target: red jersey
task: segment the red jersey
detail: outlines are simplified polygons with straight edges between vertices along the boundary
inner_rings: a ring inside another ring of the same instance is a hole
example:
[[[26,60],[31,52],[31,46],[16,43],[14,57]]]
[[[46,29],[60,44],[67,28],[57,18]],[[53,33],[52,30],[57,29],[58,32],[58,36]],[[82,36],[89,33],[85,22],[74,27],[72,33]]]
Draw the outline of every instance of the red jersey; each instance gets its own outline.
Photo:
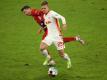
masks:
[[[43,15],[44,15],[42,11],[41,10],[33,9],[32,8],[31,14],[35,21],[41,26],[41,22],[45,21],[44,20]]]
[[[44,15],[42,11],[41,10],[33,9],[32,8],[31,14],[34,19],[43,29],[45,33],[44,34],[42,38],[43,39],[46,37],[47,33],[47,29],[45,23],[44,25],[44,20],[43,15]]]

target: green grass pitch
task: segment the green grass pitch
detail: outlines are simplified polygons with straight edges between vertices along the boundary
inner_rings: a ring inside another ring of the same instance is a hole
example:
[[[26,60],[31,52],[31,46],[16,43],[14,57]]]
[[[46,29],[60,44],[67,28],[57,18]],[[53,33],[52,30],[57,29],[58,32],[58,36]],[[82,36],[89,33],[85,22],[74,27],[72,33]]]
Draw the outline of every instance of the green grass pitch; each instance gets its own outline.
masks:
[[[43,57],[39,51],[39,46],[41,39],[42,34],[38,36],[36,33],[37,29],[39,29],[39,25],[35,23],[35,21],[31,18],[33,17],[28,17],[23,15],[20,10],[23,5],[29,5],[35,8],[40,8],[40,4],[41,0],[0,0],[0,80],[107,80],[107,0],[48,0],[51,8],[52,9],[61,14],[66,18],[68,26],[68,30],[64,32],[64,36],[70,36],[81,35],[82,37],[86,42],[87,43],[83,46],[76,42],[67,43],[65,51],[69,54],[72,59],[72,65],[73,65],[72,69],[68,70],[66,68],[66,61],[63,60],[58,54],[55,47],[53,46],[49,47],[49,49],[53,57],[57,63],[57,68],[59,71],[59,75],[54,78],[50,78],[47,74],[47,70],[49,69],[45,66],[42,66],[42,62],[43,62],[45,58]]]

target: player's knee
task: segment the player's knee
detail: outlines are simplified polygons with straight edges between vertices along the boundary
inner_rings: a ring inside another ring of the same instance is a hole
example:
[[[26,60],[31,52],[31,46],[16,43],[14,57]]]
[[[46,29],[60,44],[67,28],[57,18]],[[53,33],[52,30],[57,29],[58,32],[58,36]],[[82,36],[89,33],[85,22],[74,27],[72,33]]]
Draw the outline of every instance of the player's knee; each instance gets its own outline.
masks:
[[[61,57],[64,58],[64,54],[60,54]]]
[[[44,48],[40,48],[41,53],[43,50],[46,50]]]
[[[46,50],[45,49],[45,47],[44,46],[40,46],[40,51]]]
[[[45,50],[47,47],[48,46],[43,43],[41,43],[40,48],[41,51]]]
[[[64,52],[60,51],[59,50],[59,55],[62,57],[64,57]]]

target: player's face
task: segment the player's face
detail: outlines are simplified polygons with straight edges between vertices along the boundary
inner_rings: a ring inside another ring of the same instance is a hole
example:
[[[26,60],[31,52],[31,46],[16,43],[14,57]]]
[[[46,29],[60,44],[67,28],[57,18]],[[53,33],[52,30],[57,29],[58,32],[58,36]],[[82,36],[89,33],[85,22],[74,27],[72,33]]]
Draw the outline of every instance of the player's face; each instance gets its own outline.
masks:
[[[41,7],[42,10],[44,14],[47,14],[49,12],[49,8],[48,5],[45,5]]]
[[[24,9],[23,12],[24,14],[30,16],[31,14],[31,9],[29,7],[28,9]]]

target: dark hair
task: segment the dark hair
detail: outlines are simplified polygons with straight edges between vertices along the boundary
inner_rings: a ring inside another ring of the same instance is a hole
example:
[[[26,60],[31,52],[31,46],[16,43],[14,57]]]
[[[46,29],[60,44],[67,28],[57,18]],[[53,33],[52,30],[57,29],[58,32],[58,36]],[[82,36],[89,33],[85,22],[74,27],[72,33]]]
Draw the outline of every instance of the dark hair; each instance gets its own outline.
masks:
[[[23,6],[21,9],[21,11],[24,11],[22,10],[30,8],[32,7],[25,5],[27,6]]]
[[[41,6],[48,5],[48,2],[47,1],[43,1],[42,3],[41,1]]]

